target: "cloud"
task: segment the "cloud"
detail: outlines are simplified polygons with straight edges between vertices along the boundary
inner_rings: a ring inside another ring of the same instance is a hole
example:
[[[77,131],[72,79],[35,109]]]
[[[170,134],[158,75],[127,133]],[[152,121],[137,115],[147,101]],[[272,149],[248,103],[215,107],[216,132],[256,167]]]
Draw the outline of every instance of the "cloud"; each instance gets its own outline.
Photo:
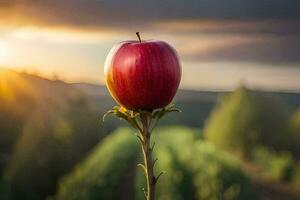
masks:
[[[174,34],[187,34],[191,35],[202,34],[237,34],[242,35],[257,34],[280,35],[300,35],[300,20],[171,20],[169,21],[160,21],[155,24],[155,29],[161,30],[167,32],[171,32]]]
[[[72,34],[72,39],[92,42],[98,38],[102,38],[106,35],[113,34],[119,35],[133,33],[137,30],[141,30],[146,35],[153,35],[158,36],[167,35],[169,40],[178,48],[182,57],[186,61],[195,61],[216,62],[220,61],[265,63],[273,65],[284,64],[296,66],[300,66],[300,5],[297,0],[275,0],[271,1],[263,0],[242,1],[238,0],[212,0],[208,1],[192,0],[154,0],[148,1],[132,0],[28,0],[0,0],[0,34],[7,33],[8,29],[18,29],[18,33],[24,36],[23,27],[31,26],[35,29],[44,29],[48,31],[34,31],[42,34],[31,34],[31,36],[42,35],[64,41],[63,34],[55,34],[56,30],[62,30]],[[80,32],[77,36],[74,32]]]
[[[214,62],[251,62],[267,64],[272,65],[289,66],[300,67],[300,36],[271,36],[267,35],[253,36],[242,36],[238,37],[234,36],[230,36],[221,38],[217,38],[212,42],[205,38],[202,43],[198,38],[198,42],[192,42],[187,44],[185,48],[182,48],[181,54],[185,59],[189,61]]]
[[[83,0],[1,0],[5,3],[0,4],[0,7],[11,7],[10,10],[16,10],[18,14],[24,16],[27,20],[27,22],[54,25],[63,25],[89,27],[119,27],[142,26],[153,22],[174,20],[175,19],[201,19],[222,20],[226,19],[237,20],[262,20],[269,19],[294,20],[300,19],[300,6],[297,0],[272,0],[274,1],[260,0],[245,1],[237,0],[212,0],[208,1],[190,0],[183,1],[181,0],[153,0],[149,1],[133,0],[91,0],[87,1]]]

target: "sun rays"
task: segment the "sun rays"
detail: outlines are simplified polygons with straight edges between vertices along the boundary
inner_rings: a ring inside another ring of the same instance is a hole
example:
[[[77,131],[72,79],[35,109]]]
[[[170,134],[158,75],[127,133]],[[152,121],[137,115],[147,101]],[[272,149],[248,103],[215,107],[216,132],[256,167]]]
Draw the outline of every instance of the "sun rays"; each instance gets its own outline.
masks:
[[[19,74],[15,72],[8,70],[4,69],[0,69],[0,93],[2,97],[3,102],[1,103],[9,104],[13,104],[19,102],[17,101],[22,101],[22,99],[18,99],[17,94],[17,93],[24,94],[29,97],[32,98],[36,98],[36,96],[34,90],[26,80]]]

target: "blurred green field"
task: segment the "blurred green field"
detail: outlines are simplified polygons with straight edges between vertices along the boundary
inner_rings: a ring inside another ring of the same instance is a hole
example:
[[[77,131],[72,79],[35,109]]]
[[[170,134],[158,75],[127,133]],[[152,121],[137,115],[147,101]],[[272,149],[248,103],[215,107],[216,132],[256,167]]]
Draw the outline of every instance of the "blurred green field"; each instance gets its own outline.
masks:
[[[0,200],[77,199],[113,199],[122,200],[143,199],[142,188],[145,182],[142,172],[137,166],[142,158],[135,131],[127,127],[125,122],[109,117],[103,124],[102,119],[103,113],[114,105],[105,88],[86,84],[70,84],[60,81],[54,81],[31,75],[9,71],[0,72]],[[157,200],[209,200],[288,199],[300,199],[300,108],[300,93],[275,93],[251,90],[242,87],[231,93],[179,91],[174,102],[184,112],[171,114],[164,119],[155,131],[153,139],[156,141],[155,156],[159,159],[155,169],[157,175],[161,171],[167,171],[159,180],[157,187]]]
[[[156,170],[156,174],[161,170],[166,170],[167,173],[161,178],[157,186],[157,199],[161,200],[166,199],[237,199],[253,199],[255,195],[247,178],[241,170],[238,161],[229,155],[216,149],[210,144],[200,139],[200,133],[194,130],[183,127],[167,127],[156,130],[154,137],[157,142],[156,150],[154,154],[159,160]],[[101,142],[82,164],[79,164],[71,173],[61,180],[56,199],[123,199],[119,191],[123,186],[131,183],[130,189],[124,196],[132,196],[129,192],[135,192],[135,199],[143,199],[142,187],[144,180],[141,170],[137,168],[137,159],[132,159],[138,152],[138,144],[132,130],[127,128],[120,128],[114,132]],[[135,176],[131,177],[124,181],[121,181],[127,165],[134,166],[131,170]],[[134,165],[130,164],[132,161]]]

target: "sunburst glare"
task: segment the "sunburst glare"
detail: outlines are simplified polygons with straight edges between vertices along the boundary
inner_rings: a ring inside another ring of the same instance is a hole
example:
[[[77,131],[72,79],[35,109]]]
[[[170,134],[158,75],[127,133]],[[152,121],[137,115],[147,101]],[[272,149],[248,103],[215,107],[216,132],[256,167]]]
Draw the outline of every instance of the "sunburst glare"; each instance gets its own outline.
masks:
[[[5,42],[0,40],[0,64],[8,64],[9,61],[11,57],[11,52],[9,48]]]

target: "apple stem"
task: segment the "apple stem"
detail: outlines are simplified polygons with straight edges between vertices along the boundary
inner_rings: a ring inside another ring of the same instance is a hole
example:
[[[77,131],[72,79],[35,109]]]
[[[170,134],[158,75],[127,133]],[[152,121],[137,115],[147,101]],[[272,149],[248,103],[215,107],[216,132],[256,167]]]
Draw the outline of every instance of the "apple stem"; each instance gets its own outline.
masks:
[[[136,34],[138,38],[140,43],[142,42],[141,39],[139,32],[136,32]]]

